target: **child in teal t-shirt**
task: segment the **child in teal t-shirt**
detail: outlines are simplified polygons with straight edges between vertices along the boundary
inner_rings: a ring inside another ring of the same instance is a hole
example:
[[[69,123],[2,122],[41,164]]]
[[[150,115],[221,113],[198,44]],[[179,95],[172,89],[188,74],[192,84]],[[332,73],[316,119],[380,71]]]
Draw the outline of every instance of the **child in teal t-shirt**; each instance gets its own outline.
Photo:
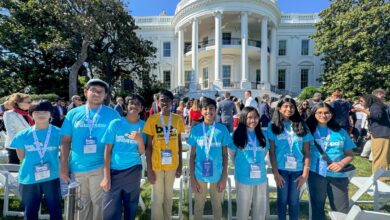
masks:
[[[235,169],[235,176],[237,192],[237,210],[236,219],[248,219],[250,211],[252,220],[258,220],[265,219],[267,204],[267,176],[265,158],[269,149],[269,145],[266,138],[261,129],[260,117],[256,109],[250,106],[244,108],[240,113],[238,128],[233,132],[233,139],[234,143],[229,146],[231,155],[234,159]]]
[[[227,147],[232,142],[231,137],[227,129],[224,125],[215,122],[216,108],[216,102],[209,98],[204,98],[200,104],[204,122],[200,123],[192,128],[187,142],[191,147],[190,166],[191,186],[195,194],[195,200],[194,219],[203,219],[204,205],[208,188],[207,186],[210,182],[210,194],[214,219],[221,219],[222,215],[222,209],[221,205],[222,193],[226,186],[227,176],[227,168],[228,160]]]
[[[132,95],[125,98],[128,112],[126,116],[112,121],[109,125],[101,141],[105,143],[104,172],[104,177],[101,182],[101,186],[105,192],[103,198],[103,219],[121,219],[122,215],[122,206],[124,211],[124,219],[135,219],[140,191],[140,181],[142,174],[141,156],[145,151],[145,147],[146,135],[141,133],[143,129],[145,122],[139,119],[139,113],[143,110],[144,101],[142,97],[138,95]]]
[[[11,146],[16,148],[19,159],[22,161],[19,173],[19,184],[24,210],[24,215],[26,219],[38,219],[38,215],[41,201],[44,195],[51,219],[62,220],[60,183],[59,178],[59,149],[61,138],[60,129],[50,124],[49,122],[53,108],[49,101],[41,101],[37,103],[34,103],[30,106],[29,113],[34,120],[35,125],[18,133],[12,141]]]

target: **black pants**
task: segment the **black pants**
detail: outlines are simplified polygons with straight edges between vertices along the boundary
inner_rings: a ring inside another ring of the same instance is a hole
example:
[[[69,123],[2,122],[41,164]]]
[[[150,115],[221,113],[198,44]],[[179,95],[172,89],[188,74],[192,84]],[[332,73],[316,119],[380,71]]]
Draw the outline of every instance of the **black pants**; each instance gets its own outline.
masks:
[[[111,189],[107,192],[104,193],[103,200],[103,220],[122,220],[122,208],[124,212],[124,220],[131,220],[135,219],[138,206],[139,197],[140,193],[140,182],[142,169],[142,165],[137,165],[130,168],[123,170],[110,170],[111,180]]]
[[[8,156],[9,162],[7,163],[12,164],[20,164],[20,161],[17,155],[16,150],[17,149],[11,149],[7,148]]]
[[[19,184],[19,190],[21,194],[22,200],[22,204],[24,208],[24,220],[38,220],[38,216],[39,210],[43,195],[50,214],[50,219],[55,220],[62,220],[61,198],[60,187],[60,183],[59,178],[41,183],[29,184]]]
[[[348,186],[350,180],[346,177],[341,178],[329,177],[324,177],[314,172],[310,171],[308,182],[309,188],[311,206],[312,214],[312,219],[319,220],[325,220],[325,210],[324,212],[326,197],[328,195],[330,205],[332,210],[344,213],[348,213],[349,209]]]

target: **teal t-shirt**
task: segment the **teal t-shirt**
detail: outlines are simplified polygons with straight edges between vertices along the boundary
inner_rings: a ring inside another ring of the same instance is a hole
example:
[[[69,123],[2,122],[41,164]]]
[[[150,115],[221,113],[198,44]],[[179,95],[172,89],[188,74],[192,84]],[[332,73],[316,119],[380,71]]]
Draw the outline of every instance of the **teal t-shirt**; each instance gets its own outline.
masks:
[[[329,137],[325,139],[324,143],[326,147],[325,152],[328,156],[331,161],[337,162],[342,160],[345,156],[344,151],[354,149],[356,146],[348,134],[343,128],[338,131],[332,131],[326,127],[322,127],[318,126],[317,128],[320,135],[320,138],[317,133],[314,133],[314,140],[315,138],[320,145],[322,137],[327,137],[329,131]],[[321,157],[320,153],[315,145],[313,139],[310,144],[311,148],[311,163],[310,170],[314,172],[319,173],[319,161]],[[340,172],[334,172],[328,169],[327,170],[326,175],[330,177],[347,177],[346,173]]]
[[[32,127],[26,129],[19,132],[12,141],[11,146],[17,149],[21,149],[25,150],[25,157],[21,164],[19,172],[19,183],[24,184],[32,184],[44,182],[59,178],[59,151],[61,140],[61,134],[60,129],[56,127],[51,125],[51,133],[47,148],[47,149],[42,160],[43,164],[49,164],[50,175],[49,177],[38,180],[35,179],[35,167],[41,163],[40,155],[34,142]],[[43,130],[36,130],[38,141],[42,144],[44,144],[46,139],[46,135],[48,131],[48,128]]]
[[[304,166],[303,161],[304,157],[303,150],[303,143],[309,142],[313,140],[311,133],[307,130],[307,134],[302,137],[297,136],[293,131],[291,121],[287,120],[288,121],[284,121],[284,125],[287,132],[283,131],[281,134],[277,135],[272,131],[272,123],[270,123],[267,130],[268,136],[269,141],[274,141],[275,148],[275,152],[278,168],[278,169],[282,170],[291,171],[302,171]],[[290,154],[291,152],[296,159],[297,164],[295,169],[290,169],[285,167],[286,159],[286,155]],[[292,141],[292,145],[290,150],[289,138],[289,134],[287,133],[292,133],[290,140]]]
[[[138,132],[138,130],[142,132],[144,127],[145,121],[139,119],[137,122],[133,123],[128,122],[126,118],[122,117],[123,118],[113,120],[109,125],[104,135],[103,134],[102,142],[106,144],[112,144],[111,163],[111,169],[116,170],[123,170],[132,167],[136,165],[141,164],[141,156],[138,151],[138,142],[130,138],[130,134],[134,131]],[[146,136],[147,135],[143,134],[143,140],[146,145]]]
[[[189,136],[187,142],[191,147],[192,145],[192,150],[196,150],[195,165],[195,175],[196,179],[205,182],[215,183],[219,181],[222,177],[223,165],[223,147],[230,145],[232,143],[232,139],[226,127],[219,123],[215,123],[215,128],[213,136],[209,153],[209,158],[212,162],[213,168],[213,175],[209,177],[204,177],[202,171],[203,163],[206,159],[206,147],[203,132],[203,124],[205,123],[200,123],[192,128]],[[205,124],[205,128],[207,136],[210,136],[211,132],[213,126]]]
[[[73,109],[67,114],[63,123],[61,130],[63,136],[71,136],[72,138],[70,156],[70,172],[85,172],[104,167],[104,153],[105,145],[101,140],[108,126],[111,121],[120,117],[117,111],[108,107],[103,105],[98,115],[97,115],[95,123],[92,130],[92,138],[95,138],[97,143],[96,153],[84,153],[84,144],[86,139],[90,136],[88,122],[87,124],[86,110],[86,106],[84,105]],[[92,119],[99,109],[91,109],[89,115],[89,119]]]
[[[267,134],[263,133],[266,138],[266,144],[265,148],[261,147],[259,141],[256,136],[254,131],[247,133],[252,138],[252,140],[256,140],[256,146],[253,146],[249,141],[244,149],[240,149],[232,143],[229,147],[232,151],[235,151],[235,156],[234,160],[235,168],[235,178],[239,183],[249,185],[256,185],[261,184],[267,181],[266,163],[265,160],[266,153],[269,149],[269,143],[267,139]],[[255,163],[260,166],[260,178],[250,178],[250,166]],[[254,156],[256,153],[256,161],[254,161]]]

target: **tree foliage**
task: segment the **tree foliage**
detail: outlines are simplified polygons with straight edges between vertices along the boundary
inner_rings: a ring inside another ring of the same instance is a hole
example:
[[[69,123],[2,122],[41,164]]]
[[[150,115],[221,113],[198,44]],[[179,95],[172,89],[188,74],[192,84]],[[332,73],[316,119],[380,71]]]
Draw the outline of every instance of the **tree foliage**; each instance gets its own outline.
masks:
[[[312,37],[316,42],[316,55],[322,55],[325,67],[324,72],[319,79],[323,82],[322,90],[329,93],[338,89],[342,90],[347,98],[351,98],[362,94],[371,93],[372,89],[382,88],[390,92],[390,1],[382,0],[332,0],[331,6],[320,13],[321,20],[316,25],[317,31]]]
[[[298,99],[302,101],[302,100],[306,100],[312,98],[315,93],[320,91],[319,90],[317,87],[313,87],[309,86],[310,87],[305,87],[301,92],[298,97]]]
[[[153,60],[156,51],[151,42],[138,38],[135,32],[138,28],[120,0],[60,0],[56,1],[44,0],[31,0],[27,1],[15,0],[2,0],[0,6],[9,10],[9,15],[0,15],[0,82],[3,86],[0,95],[7,95],[13,92],[29,89],[31,93],[50,93],[54,92],[62,96],[77,94],[77,83],[80,76],[97,76],[108,81],[113,86],[120,87],[118,83],[121,79],[139,80],[144,79],[152,85],[156,83],[155,78],[149,76],[150,70],[155,67]],[[142,84],[138,84],[138,89],[142,88]]]

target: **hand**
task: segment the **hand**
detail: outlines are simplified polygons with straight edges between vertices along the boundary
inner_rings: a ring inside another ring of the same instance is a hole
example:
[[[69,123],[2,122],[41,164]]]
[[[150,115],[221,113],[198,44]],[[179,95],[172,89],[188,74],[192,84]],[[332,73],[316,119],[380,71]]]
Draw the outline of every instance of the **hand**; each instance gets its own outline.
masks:
[[[332,162],[329,166],[328,164],[328,169],[333,171],[335,172],[339,172],[345,165],[344,163],[340,162]]]
[[[182,172],[182,165],[180,162],[179,165],[176,171],[176,176],[175,174],[176,178],[179,178],[181,176]]]
[[[132,131],[130,135],[130,139],[137,140],[138,142],[141,138],[142,140],[142,135],[140,131],[136,132],[138,131]]]
[[[222,178],[217,184],[217,188],[218,192],[223,192],[223,191],[226,187],[226,183],[227,179],[226,177],[222,177]]]
[[[108,192],[110,190],[111,186],[110,179],[105,177],[104,177],[100,184],[101,188],[102,187],[105,192]]]
[[[60,173],[60,178],[66,182],[67,183],[71,182],[70,181],[69,171],[67,167],[63,166],[61,166]]]
[[[148,181],[152,184],[154,184],[156,180],[156,176],[153,170],[152,169],[148,169],[147,173]]]
[[[191,186],[194,192],[198,193],[202,193],[202,190],[199,184],[195,178],[191,177]]]
[[[284,186],[285,182],[285,181],[282,176],[278,173],[275,174],[274,172],[274,178],[277,185],[277,187],[282,188]]]
[[[297,189],[299,190],[307,180],[309,178],[306,176],[302,175],[298,177],[295,181],[295,182],[299,182],[298,183]]]

